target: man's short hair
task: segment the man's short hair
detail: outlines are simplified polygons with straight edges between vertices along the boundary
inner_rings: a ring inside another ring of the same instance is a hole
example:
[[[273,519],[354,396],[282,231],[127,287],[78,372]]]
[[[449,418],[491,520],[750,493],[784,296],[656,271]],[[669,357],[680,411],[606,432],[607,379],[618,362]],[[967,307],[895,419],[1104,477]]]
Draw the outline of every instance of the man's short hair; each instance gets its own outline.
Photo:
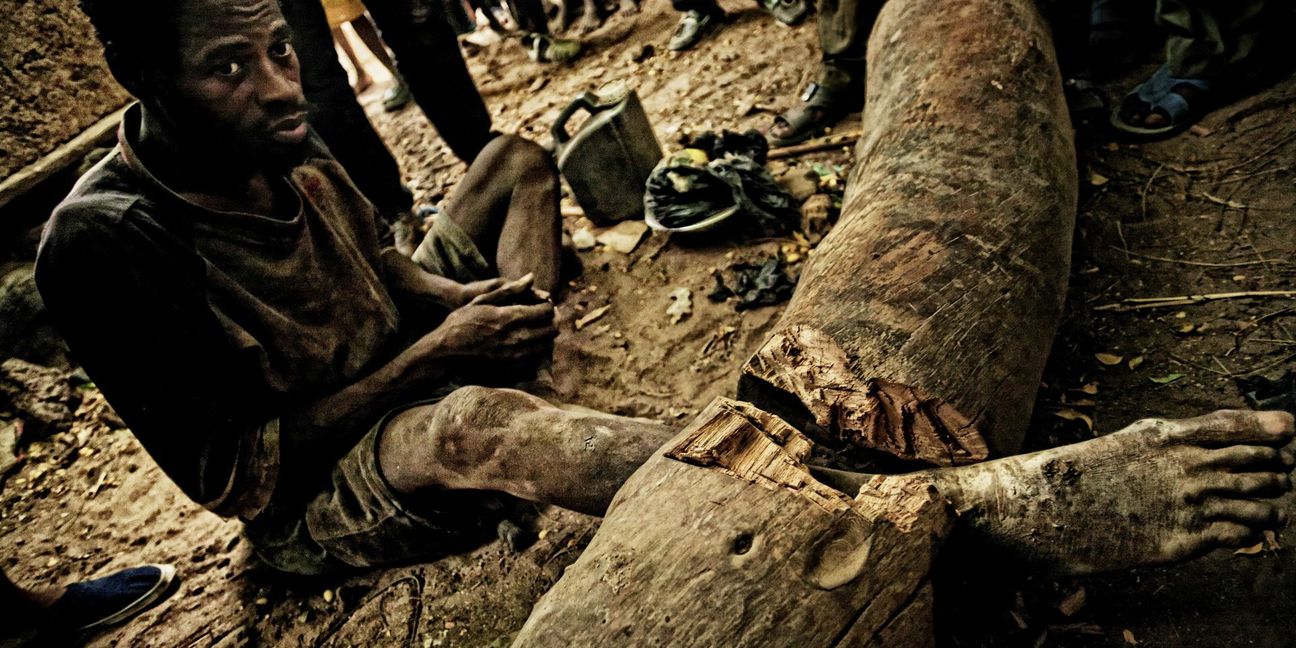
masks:
[[[117,0],[80,0],[81,9],[88,17],[105,51],[105,57],[115,76],[134,93],[137,89],[129,86],[146,71],[167,71],[175,65],[179,57],[176,18],[183,1],[179,0],[136,0],[132,2]]]

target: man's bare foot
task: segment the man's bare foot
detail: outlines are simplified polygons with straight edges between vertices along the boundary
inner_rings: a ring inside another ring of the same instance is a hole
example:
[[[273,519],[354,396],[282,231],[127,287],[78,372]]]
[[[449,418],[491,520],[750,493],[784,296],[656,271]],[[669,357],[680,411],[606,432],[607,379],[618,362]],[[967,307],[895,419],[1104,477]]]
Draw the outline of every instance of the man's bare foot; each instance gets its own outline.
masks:
[[[1145,419],[1110,435],[1082,443],[975,465],[930,471],[938,490],[954,504],[969,535],[1062,573],[1081,574],[1168,563],[1192,558],[1217,548],[1242,546],[1255,541],[1263,531],[1283,526],[1287,516],[1268,499],[1292,490],[1290,473],[1296,461],[1287,446],[1293,438],[1293,416],[1280,412],[1219,411],[1202,417],[1180,420]]]

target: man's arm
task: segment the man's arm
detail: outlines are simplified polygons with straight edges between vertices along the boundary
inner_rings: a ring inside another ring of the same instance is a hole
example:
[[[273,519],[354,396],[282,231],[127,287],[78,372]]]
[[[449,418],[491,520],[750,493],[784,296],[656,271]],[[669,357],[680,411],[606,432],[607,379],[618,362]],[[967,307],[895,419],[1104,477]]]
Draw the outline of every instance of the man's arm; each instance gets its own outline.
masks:
[[[444,383],[449,375],[463,370],[467,364],[485,360],[520,362],[551,353],[556,331],[553,306],[547,301],[536,302],[529,275],[511,282],[495,280],[496,289],[476,295],[467,305],[453,309],[441,324],[409,346],[388,363],[362,379],[291,413],[285,420],[285,430],[304,430],[337,428],[352,429],[370,423],[389,410],[427,395],[432,387]],[[426,276],[440,278],[415,268]]]
[[[401,301],[410,301],[449,310],[465,305],[477,296],[498,289],[506,282],[501,278],[465,284],[425,271],[413,261],[393,248],[387,248],[381,251],[385,282],[395,298]]]

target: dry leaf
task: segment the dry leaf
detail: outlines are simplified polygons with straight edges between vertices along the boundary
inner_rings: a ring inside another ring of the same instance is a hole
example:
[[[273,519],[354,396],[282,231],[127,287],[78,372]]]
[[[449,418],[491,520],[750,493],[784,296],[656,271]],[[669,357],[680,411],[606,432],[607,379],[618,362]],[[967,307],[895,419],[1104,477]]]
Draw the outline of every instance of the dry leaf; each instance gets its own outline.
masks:
[[[1098,393],[1098,382],[1090,382],[1082,386],[1079,390],[1087,394],[1094,395]]]
[[[1133,646],[1139,645],[1133,634],[1130,630],[1124,628],[1123,633],[1123,637],[1126,643]]]
[[[1065,616],[1070,617],[1082,609],[1086,603],[1087,593],[1085,587],[1080,588],[1062,600],[1058,607],[1059,611]]]
[[[1112,366],[1120,364],[1123,360],[1122,356],[1109,353],[1096,353],[1095,358],[1102,364],[1108,366]]]
[[[1263,541],[1252,546],[1238,549],[1234,551],[1234,555],[1255,555],[1260,553],[1265,549],[1265,544]]]
[[[1273,530],[1267,530],[1263,532],[1265,549],[1272,551],[1277,551],[1281,549],[1281,547],[1277,541],[1276,534]]]
[[[1009,611],[1010,615],[1013,619],[1018,628],[1022,630],[1026,630],[1028,626],[1025,621],[1017,612],[1013,611]]]
[[[1155,383],[1160,384],[1169,384],[1175,382],[1184,377],[1184,374],[1180,373],[1172,373],[1165,376],[1157,377],[1151,377],[1150,380]]]
[[[1144,356],[1138,356],[1128,361],[1127,365],[1130,370],[1134,370],[1138,368],[1144,361]]]
[[[1083,421],[1087,428],[1092,431],[1093,427],[1093,420],[1090,416],[1070,408],[1063,408],[1054,413],[1057,417],[1069,420],[1076,420]]]
[[[1105,185],[1109,182],[1109,178],[1096,172],[1091,172],[1089,178],[1090,185],[1097,187]]]

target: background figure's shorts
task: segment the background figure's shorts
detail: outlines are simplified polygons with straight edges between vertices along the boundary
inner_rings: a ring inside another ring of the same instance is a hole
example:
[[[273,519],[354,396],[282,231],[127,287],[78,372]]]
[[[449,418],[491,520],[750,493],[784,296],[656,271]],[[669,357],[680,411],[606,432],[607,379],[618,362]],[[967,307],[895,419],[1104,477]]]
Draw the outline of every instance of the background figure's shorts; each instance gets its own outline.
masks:
[[[492,265],[483,255],[468,235],[450,218],[443,212],[435,215],[428,233],[410,258],[429,272],[464,283],[489,279],[499,276]]]
[[[510,513],[506,495],[476,491],[446,491],[418,497],[397,494],[389,487],[378,466],[377,449],[383,426],[398,410],[384,416],[333,468],[326,480],[304,498],[276,498],[260,515],[245,524],[245,532],[259,558],[276,570],[303,575],[320,575],[353,569],[432,560],[473,549],[494,537],[495,526]],[[435,403],[431,401],[410,407]]]

